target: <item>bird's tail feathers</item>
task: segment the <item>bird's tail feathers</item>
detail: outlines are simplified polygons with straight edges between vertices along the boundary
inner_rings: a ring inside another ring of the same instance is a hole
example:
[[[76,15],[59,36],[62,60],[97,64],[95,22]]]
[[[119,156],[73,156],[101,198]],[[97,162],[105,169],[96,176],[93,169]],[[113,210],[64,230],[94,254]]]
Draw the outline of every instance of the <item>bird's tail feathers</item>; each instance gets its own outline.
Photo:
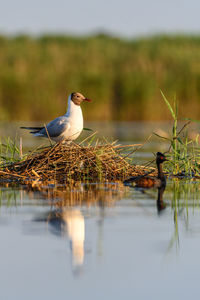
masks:
[[[44,128],[45,127],[20,127],[21,129],[32,130],[34,130],[29,133],[36,133],[40,131],[40,130]]]

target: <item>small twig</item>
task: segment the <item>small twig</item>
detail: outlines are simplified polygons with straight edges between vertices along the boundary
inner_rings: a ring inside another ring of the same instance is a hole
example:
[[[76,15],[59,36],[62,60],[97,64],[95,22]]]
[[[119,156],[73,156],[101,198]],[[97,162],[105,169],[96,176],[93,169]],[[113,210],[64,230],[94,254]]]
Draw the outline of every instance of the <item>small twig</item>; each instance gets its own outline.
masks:
[[[131,144],[127,145],[116,145],[112,147],[114,148],[127,148],[139,146],[142,146],[144,144]]]
[[[0,174],[4,174],[12,177],[16,177],[27,178],[27,176],[16,174],[14,174],[9,172],[1,171],[0,169]]]
[[[20,141],[19,150],[20,154],[19,152],[20,156],[20,159],[22,159],[23,155],[23,148],[22,141],[22,137],[20,137]]]
[[[50,144],[51,148],[53,144],[52,144],[50,136],[45,123],[44,124],[45,130],[47,134]]]
[[[149,140],[152,136],[152,133],[145,141],[142,145],[141,143],[141,146],[138,147],[129,153],[125,156],[123,158],[125,159],[130,156],[130,155],[134,153],[138,150],[142,148]]]
[[[32,172],[36,177],[40,178],[40,177],[37,172],[33,169],[32,168]]]
[[[99,132],[97,131],[96,131],[90,135],[80,142],[79,145],[83,144],[83,143],[93,136]]]
[[[183,130],[191,123],[191,121],[187,121],[189,122],[186,122],[182,128],[180,130],[177,135],[177,138]]]

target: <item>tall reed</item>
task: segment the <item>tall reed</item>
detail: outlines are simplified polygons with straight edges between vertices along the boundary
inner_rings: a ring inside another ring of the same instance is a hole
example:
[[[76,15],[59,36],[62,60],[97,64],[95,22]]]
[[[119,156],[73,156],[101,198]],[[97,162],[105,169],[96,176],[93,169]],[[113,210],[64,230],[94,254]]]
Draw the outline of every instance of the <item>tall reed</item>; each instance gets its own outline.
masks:
[[[188,120],[183,124],[179,125],[180,121],[178,115],[178,103],[175,97],[172,105],[170,103],[162,91],[161,90],[161,94],[168,109],[170,111],[173,122],[172,127],[170,138],[162,136],[156,133],[153,133],[160,138],[167,140],[169,143],[169,150],[168,150],[170,158],[170,164],[168,164],[168,171],[172,172],[174,176],[178,174],[181,175],[190,176],[199,175],[199,165],[200,161],[199,150],[199,135],[197,134],[195,139],[189,138],[188,131],[188,127],[192,121]]]

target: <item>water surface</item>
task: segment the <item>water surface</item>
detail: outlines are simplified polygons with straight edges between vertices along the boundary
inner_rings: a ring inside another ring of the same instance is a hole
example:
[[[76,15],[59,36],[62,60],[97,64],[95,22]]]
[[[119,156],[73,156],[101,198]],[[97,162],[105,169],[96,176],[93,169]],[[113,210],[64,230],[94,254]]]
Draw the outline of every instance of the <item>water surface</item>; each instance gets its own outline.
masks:
[[[1,256],[0,269],[1,295],[2,299],[121,299],[188,299],[192,294],[194,299],[198,297],[200,289],[198,283],[199,277],[200,221],[199,182],[168,180],[165,191],[151,190],[143,190],[125,187],[120,183],[115,183],[84,185],[80,184],[75,188],[31,188],[2,186],[0,196],[0,235],[1,239],[0,252]],[[142,160],[147,161],[152,158],[151,150],[156,151],[168,146],[154,142],[137,153],[138,161],[142,155]],[[120,141],[126,143],[130,142],[128,138]],[[143,139],[135,136],[134,142]]]

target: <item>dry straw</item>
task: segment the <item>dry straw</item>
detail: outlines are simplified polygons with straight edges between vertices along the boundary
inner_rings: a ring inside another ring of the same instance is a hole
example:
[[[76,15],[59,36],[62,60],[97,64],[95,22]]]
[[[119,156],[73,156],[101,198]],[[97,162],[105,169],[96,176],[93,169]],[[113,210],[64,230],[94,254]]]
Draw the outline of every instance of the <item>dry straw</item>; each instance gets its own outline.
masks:
[[[122,146],[115,143],[99,142],[97,141],[94,146],[71,143],[69,144],[58,143],[52,146],[38,150],[19,162],[12,163],[1,168],[0,173],[0,179],[4,181],[7,180],[16,181],[25,184],[37,182],[45,183],[46,182],[51,183],[67,184],[77,182],[99,182],[123,180],[129,176],[140,175],[149,172],[150,168],[145,168],[142,166],[136,166],[130,163],[129,153],[131,154],[138,149],[139,145],[138,144]]]

